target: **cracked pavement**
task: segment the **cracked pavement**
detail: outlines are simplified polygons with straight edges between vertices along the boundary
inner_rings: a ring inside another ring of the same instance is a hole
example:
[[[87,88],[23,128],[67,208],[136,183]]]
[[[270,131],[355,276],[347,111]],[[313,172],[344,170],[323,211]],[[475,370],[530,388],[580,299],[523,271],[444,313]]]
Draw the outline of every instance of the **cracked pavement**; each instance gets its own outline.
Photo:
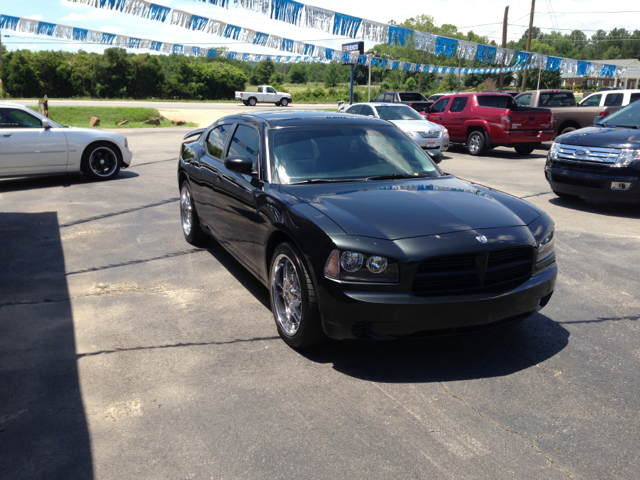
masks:
[[[556,221],[560,275],[554,297],[544,310],[514,327],[473,335],[407,343],[336,343],[297,353],[278,338],[271,314],[267,290],[212,240],[206,248],[196,250],[185,242],[180,229],[174,159],[185,129],[127,131],[135,160],[115,181],[91,184],[79,176],[0,180],[0,479],[69,478],[274,478],[635,479],[640,468],[639,368],[640,293],[640,207],[585,200],[567,201],[555,198],[544,179],[542,152],[524,158],[502,147],[481,158],[469,157],[462,149],[449,152],[441,166],[446,172],[520,196],[546,210]]]

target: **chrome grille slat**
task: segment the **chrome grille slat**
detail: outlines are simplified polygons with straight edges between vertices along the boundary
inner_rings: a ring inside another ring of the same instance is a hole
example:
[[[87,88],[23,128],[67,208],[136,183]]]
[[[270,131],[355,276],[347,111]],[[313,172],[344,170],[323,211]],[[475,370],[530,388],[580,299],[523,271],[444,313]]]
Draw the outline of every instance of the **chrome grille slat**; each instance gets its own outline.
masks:
[[[440,137],[440,132],[432,132],[418,131],[420,132],[415,132],[417,133],[423,138],[432,139],[436,139]]]
[[[559,144],[558,159],[566,161],[595,162],[593,163],[615,163],[621,151],[620,149],[616,149],[596,147],[587,147]],[[583,150],[589,151],[587,155],[576,155],[576,151]]]

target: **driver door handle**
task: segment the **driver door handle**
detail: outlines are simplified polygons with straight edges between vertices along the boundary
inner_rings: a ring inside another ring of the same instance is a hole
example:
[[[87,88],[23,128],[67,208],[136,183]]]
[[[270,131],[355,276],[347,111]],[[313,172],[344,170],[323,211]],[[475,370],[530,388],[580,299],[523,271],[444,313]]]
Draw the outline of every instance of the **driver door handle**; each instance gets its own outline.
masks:
[[[442,115],[441,117],[440,115],[439,120],[442,121],[443,119]]]
[[[462,121],[463,121],[463,117],[459,117],[459,120]]]
[[[12,137],[12,134],[3,134],[3,137]]]

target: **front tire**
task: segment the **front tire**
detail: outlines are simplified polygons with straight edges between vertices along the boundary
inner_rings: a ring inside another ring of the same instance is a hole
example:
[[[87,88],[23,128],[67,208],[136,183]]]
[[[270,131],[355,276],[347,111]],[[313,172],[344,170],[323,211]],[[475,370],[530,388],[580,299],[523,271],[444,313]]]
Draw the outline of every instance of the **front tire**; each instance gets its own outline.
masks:
[[[290,346],[294,348],[303,348],[327,342],[328,338],[322,329],[315,291],[312,281],[302,260],[302,256],[296,247],[289,243],[282,243],[275,250],[271,261],[269,281],[270,288],[271,308],[279,335]]]
[[[289,103],[288,99],[284,98],[282,100],[281,98],[280,105],[283,107],[287,107]]]
[[[562,199],[573,200],[577,199],[580,197],[577,195],[569,194],[553,190],[553,193],[557,196]]]
[[[534,147],[527,145],[516,145],[514,148],[517,154],[524,156],[529,155],[534,151]]]
[[[189,243],[195,246],[200,246],[205,243],[206,235],[200,225],[199,218],[195,206],[188,181],[184,180],[181,186],[180,199],[181,223],[185,240]]]
[[[81,170],[87,177],[94,181],[100,181],[111,180],[117,176],[122,166],[122,157],[119,149],[115,145],[108,142],[98,142],[91,145],[84,151],[81,162]]]
[[[485,150],[485,140],[484,133],[479,131],[474,131],[469,134],[467,141],[467,147],[470,154],[474,156],[479,156],[484,154]]]

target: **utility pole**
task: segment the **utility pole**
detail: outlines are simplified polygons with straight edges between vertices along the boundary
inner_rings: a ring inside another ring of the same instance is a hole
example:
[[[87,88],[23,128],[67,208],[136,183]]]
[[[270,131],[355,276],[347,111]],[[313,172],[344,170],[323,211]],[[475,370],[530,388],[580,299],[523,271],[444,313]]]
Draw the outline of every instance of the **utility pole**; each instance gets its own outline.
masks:
[[[0,28],[0,99],[4,98],[4,93],[2,81],[2,61],[3,57],[2,52],[2,32]]]
[[[507,33],[508,17],[509,6],[506,6],[505,9],[503,24],[502,47],[503,49],[506,48],[507,37]],[[499,90],[503,90],[504,82],[504,73],[501,72],[499,79]],[[504,54],[501,61],[501,69],[504,69],[505,65],[504,58]]]
[[[534,12],[535,6],[535,0],[532,0],[530,17],[528,35],[526,50],[528,52],[530,51],[533,23]],[[526,91],[527,75],[528,72],[525,68],[523,71],[523,77],[522,92]]]
[[[418,92],[422,93],[421,92],[421,82],[423,73],[422,69],[420,72],[419,79]],[[423,64],[424,66],[425,58],[425,50],[423,50],[422,66]]]

